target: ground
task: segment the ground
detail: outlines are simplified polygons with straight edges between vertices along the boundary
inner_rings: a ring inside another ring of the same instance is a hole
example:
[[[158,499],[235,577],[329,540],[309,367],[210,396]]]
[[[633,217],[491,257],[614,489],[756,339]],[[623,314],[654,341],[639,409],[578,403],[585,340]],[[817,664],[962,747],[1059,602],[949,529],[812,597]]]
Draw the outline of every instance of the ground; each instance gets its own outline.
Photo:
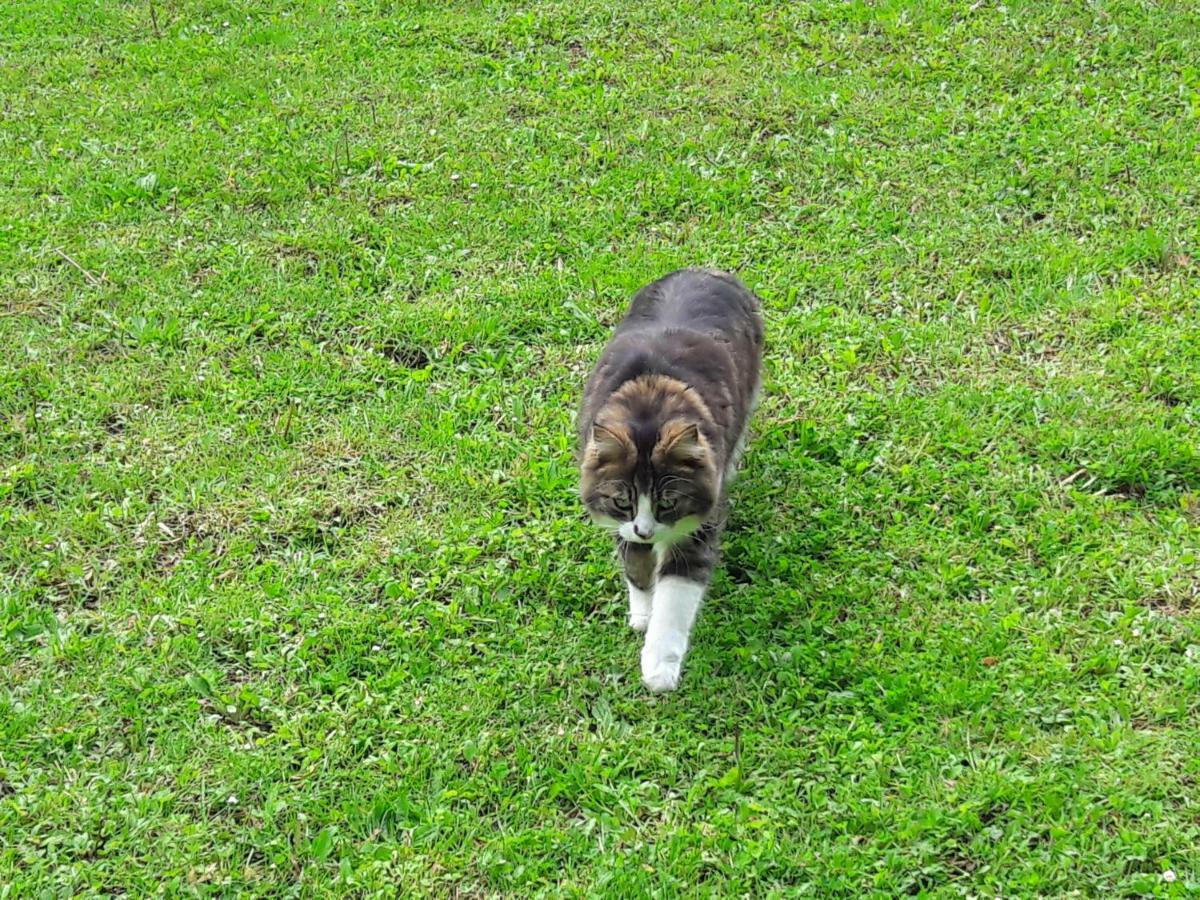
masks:
[[[1192,2],[573,2],[488,3],[7,0],[0,34],[0,842],[0,897],[177,893],[467,895],[1181,895],[1200,892],[1200,164],[1200,13]],[[610,546],[585,522],[575,493],[571,421],[585,374],[632,291],[654,277],[688,263],[736,270],[765,300],[768,340],[765,392],[734,500],[728,547],[677,695],[645,693]]]

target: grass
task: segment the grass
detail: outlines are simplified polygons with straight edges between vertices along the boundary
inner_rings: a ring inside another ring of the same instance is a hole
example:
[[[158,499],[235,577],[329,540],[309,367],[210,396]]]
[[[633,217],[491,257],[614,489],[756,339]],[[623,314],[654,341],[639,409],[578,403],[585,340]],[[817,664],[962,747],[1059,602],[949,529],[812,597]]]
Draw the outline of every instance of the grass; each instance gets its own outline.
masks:
[[[0,897],[133,894],[680,895],[1182,896],[1200,894],[1200,165],[1200,13],[1187,2],[828,3],[488,3],[7,0],[0,44]],[[636,286],[685,263],[735,268],[766,300],[769,352],[766,391],[736,499],[727,549],[679,694],[657,701],[643,691],[609,546],[581,517],[571,456],[571,419],[585,373]]]

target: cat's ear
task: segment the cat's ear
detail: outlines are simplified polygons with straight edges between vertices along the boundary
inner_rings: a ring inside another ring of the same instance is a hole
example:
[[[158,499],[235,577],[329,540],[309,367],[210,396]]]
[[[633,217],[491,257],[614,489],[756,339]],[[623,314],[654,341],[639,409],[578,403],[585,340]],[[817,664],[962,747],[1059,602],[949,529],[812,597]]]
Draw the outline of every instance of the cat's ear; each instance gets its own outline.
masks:
[[[628,452],[631,445],[628,437],[622,434],[618,430],[599,424],[593,424],[588,449],[588,456],[598,462],[615,460],[623,456]]]
[[[708,451],[697,424],[677,420],[668,423],[662,427],[653,455],[657,458],[677,464],[700,464],[705,458]]]

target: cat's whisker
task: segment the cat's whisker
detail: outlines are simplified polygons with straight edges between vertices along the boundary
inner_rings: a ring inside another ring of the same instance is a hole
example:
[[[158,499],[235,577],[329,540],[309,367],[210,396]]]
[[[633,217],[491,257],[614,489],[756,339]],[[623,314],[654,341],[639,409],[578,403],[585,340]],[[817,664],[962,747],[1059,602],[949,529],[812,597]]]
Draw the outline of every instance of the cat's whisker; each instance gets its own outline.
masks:
[[[690,578],[691,572],[691,565],[690,561],[682,552],[681,545],[675,544],[669,546],[672,557],[672,561],[677,563],[682,562],[684,569],[685,576]]]
[[[666,488],[678,483],[681,484],[689,484],[688,480],[681,476],[668,474],[659,481],[660,488]]]

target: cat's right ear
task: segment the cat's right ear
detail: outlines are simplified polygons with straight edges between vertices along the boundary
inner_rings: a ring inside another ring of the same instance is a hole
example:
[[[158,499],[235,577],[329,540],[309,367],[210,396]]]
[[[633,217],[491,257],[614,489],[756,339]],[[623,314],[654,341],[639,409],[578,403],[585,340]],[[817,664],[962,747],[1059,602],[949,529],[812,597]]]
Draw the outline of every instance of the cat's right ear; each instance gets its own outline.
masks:
[[[627,436],[614,429],[595,423],[592,428],[588,449],[588,457],[596,464],[614,461],[621,458],[627,454],[632,445]]]

